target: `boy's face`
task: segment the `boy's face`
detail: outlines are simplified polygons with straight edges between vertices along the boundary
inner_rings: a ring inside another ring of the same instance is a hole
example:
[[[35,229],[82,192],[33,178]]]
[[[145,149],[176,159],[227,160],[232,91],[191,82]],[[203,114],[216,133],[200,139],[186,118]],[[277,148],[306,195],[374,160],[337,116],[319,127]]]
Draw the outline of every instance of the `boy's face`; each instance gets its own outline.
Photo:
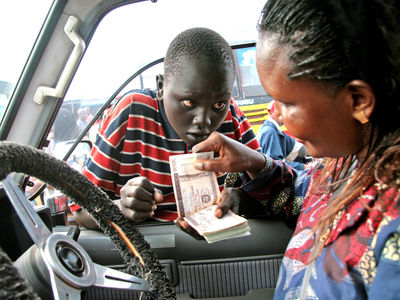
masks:
[[[229,109],[233,86],[234,74],[232,68],[224,64],[217,64],[204,59],[186,56],[182,58],[182,72],[176,75],[170,74],[168,80],[163,88],[163,97],[164,105],[167,117],[172,126],[177,133],[187,144],[192,146],[204,140],[214,131],[218,128],[225,118]]]

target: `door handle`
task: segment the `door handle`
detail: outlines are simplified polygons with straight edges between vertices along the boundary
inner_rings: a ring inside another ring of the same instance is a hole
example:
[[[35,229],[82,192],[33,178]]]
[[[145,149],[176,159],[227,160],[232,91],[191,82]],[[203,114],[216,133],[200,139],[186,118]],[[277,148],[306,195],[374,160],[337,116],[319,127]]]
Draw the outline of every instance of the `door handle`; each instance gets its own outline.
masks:
[[[79,22],[77,17],[73,16],[70,16],[65,26],[64,27],[64,31],[69,38],[75,45],[55,88],[43,86],[39,86],[36,91],[34,97],[34,101],[39,104],[43,103],[44,98],[49,96],[57,98],[61,98],[64,97],[67,88],[82,57],[86,46],[84,40],[79,36],[78,31],[78,26]]]

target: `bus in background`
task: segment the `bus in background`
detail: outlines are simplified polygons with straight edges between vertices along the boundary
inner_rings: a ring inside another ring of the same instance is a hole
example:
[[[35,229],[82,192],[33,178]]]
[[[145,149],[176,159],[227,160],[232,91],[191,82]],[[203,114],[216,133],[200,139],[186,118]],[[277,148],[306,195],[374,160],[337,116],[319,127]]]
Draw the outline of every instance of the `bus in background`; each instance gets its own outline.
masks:
[[[268,109],[267,111],[268,103],[273,99],[265,91],[260,82],[256,68],[255,55],[256,48],[255,46],[233,50],[236,63],[236,79],[233,92],[233,97],[244,113],[251,124],[254,132],[257,134],[258,130],[268,117]]]

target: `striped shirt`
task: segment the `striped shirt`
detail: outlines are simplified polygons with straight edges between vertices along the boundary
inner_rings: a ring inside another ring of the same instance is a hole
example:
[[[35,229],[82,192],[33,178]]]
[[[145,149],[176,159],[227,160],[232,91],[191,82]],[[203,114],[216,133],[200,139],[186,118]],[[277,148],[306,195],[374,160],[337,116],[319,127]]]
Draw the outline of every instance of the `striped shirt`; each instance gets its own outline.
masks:
[[[157,204],[157,209],[153,218],[159,220],[174,220],[177,216],[169,163],[169,157],[173,155],[191,153],[191,148],[177,134],[167,119],[162,101],[156,100],[154,92],[145,90],[133,90],[124,95],[108,112],[99,131],[89,159],[84,169],[83,174],[96,185],[102,189],[113,199],[119,198],[121,189],[129,179],[138,176],[147,177],[153,185],[163,193],[164,199],[162,203]],[[235,102],[231,98],[230,109],[225,119],[217,131],[250,147],[259,150],[259,145],[249,123]],[[225,174],[217,178],[222,190]],[[72,205],[71,210],[80,209],[76,205]]]

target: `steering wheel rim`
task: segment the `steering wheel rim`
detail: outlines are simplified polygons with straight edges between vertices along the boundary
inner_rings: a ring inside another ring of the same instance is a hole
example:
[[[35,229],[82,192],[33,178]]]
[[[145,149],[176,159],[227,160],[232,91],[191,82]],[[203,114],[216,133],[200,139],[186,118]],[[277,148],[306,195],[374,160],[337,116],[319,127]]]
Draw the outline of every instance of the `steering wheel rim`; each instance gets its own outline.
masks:
[[[119,251],[131,274],[143,278],[149,282],[151,289],[146,295],[148,299],[175,299],[175,292],[164,271],[156,255],[144,238],[132,222],[125,218],[119,209],[106,194],[80,173],[72,168],[65,162],[57,159],[41,150],[28,146],[16,143],[2,141],[0,145],[0,180],[4,179],[8,174],[15,172],[33,176],[61,191],[90,213],[102,231],[109,236],[111,241]],[[8,267],[10,260],[2,259],[3,265]]]

